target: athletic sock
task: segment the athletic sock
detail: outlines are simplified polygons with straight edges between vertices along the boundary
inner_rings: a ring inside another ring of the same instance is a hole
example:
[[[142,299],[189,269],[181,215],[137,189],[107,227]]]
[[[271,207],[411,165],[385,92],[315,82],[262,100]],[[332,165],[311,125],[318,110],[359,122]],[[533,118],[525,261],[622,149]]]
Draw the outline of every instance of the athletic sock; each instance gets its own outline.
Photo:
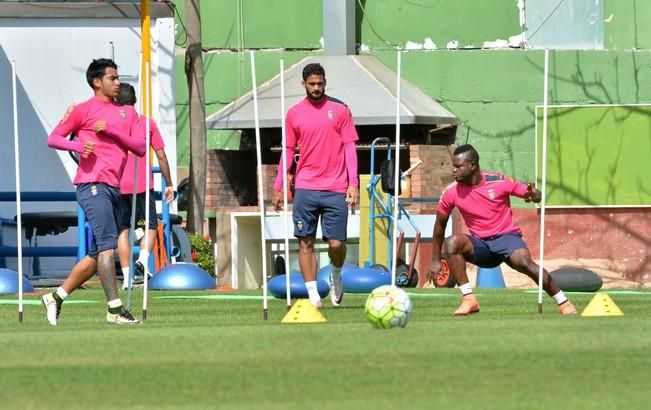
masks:
[[[321,300],[317,287],[317,283],[314,279],[314,281],[309,281],[305,283],[308,293],[309,299],[312,304],[314,304]]]
[[[459,289],[462,295],[462,296],[466,296],[470,294],[473,294],[473,291],[471,286],[469,282],[459,286]]]
[[[553,295],[553,299],[555,300],[558,305],[560,305],[568,301],[568,299],[564,294],[562,290],[557,293],[558,294]]]
[[[145,255],[145,251],[143,250],[142,249],[139,253],[138,261],[140,261],[145,267],[147,266],[147,262],[148,256]]]
[[[331,271],[331,277],[333,282],[337,282],[340,278],[341,277],[342,267],[338,267],[334,265]]]
[[[121,300],[119,298],[109,301],[108,302],[108,309],[109,313],[115,314],[120,313],[122,312],[123,308]]]
[[[63,301],[68,295],[68,293],[61,287],[59,287],[54,293],[53,291],[53,296],[54,298],[59,304],[63,302]]]
[[[122,267],[121,269],[123,276],[124,279],[123,279],[125,283],[128,283],[129,273],[130,268],[128,267]]]

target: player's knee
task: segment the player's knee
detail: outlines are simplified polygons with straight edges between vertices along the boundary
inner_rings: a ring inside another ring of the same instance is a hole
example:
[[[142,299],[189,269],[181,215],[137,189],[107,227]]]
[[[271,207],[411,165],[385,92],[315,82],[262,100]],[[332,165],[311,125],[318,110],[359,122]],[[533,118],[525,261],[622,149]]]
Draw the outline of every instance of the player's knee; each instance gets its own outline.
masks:
[[[457,254],[462,254],[463,252],[465,236],[463,235],[452,235],[445,239],[443,243],[442,251],[443,257],[449,256]]]
[[[329,240],[329,247],[331,252],[340,252],[345,248],[345,244],[343,241],[335,240]]]

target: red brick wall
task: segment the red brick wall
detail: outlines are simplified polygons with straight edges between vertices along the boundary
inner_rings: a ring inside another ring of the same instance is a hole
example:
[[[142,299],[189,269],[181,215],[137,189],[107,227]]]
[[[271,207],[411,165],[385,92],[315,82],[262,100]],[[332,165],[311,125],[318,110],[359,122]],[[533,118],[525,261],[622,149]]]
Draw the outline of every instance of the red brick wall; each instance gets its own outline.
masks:
[[[545,258],[553,259],[562,258],[609,259],[622,264],[626,267],[625,276],[629,280],[649,282],[651,278],[651,208],[594,208],[590,209],[546,209],[545,226]],[[532,209],[514,209],[516,221],[522,229],[527,243],[536,260],[539,253],[540,235],[540,211]]]

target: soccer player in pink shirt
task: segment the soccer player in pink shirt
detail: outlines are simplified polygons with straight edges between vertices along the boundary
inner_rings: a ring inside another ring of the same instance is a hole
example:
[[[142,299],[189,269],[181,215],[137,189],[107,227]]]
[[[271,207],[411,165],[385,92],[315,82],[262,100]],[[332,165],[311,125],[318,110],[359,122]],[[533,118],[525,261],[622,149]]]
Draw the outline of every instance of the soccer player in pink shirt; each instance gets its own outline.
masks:
[[[299,264],[308,292],[311,304],[317,308],[322,306],[316,283],[317,264],[314,247],[317,225],[320,217],[323,239],[328,241],[328,253],[333,266],[330,276],[330,298],[334,306],[341,306],[344,293],[341,271],[346,255],[347,223],[348,207],[358,203],[359,188],[355,142],[358,138],[351,112],[344,103],[325,94],[326,79],[323,67],[316,62],[305,66],[302,73],[302,84],[308,96],[289,109],[286,118],[286,150],[281,156],[278,174],[274,186],[273,206],[277,210],[282,209],[284,176],[283,171],[283,156],[293,159],[295,146],[299,148],[300,157],[296,167],[293,212],[294,234],[299,240]]]
[[[153,172],[149,172],[150,185],[149,205],[145,207],[146,173],[146,156],[138,157],[138,169],[137,186],[133,187],[134,177],[134,155],[129,155],[120,183],[122,211],[119,223],[118,252],[122,271],[124,279],[122,289],[128,288],[129,269],[131,258],[131,247],[128,241],[132,206],[132,194],[136,192],[136,225],[149,235],[148,243],[149,247],[147,255],[153,250],[156,240],[156,231],[158,222],[154,196],[154,185]],[[172,182],[168,160],[164,148],[164,141],[155,122],[149,118],[150,126],[150,145],[157,157],[162,176],[166,184],[162,199],[169,203],[174,199],[174,188]],[[120,91],[115,101],[120,105],[133,107],[137,101],[135,90],[130,84],[120,83]],[[145,249],[145,239],[144,232],[140,242],[140,251],[138,259],[135,264],[136,273],[143,276],[147,270],[147,261]],[[145,228],[146,215],[145,208],[149,211],[149,229]],[[148,117],[140,116],[141,121],[147,121]]]
[[[430,280],[441,270],[441,258],[446,261],[462,295],[462,303],[453,315],[466,315],[478,312],[480,307],[468,279],[466,271],[466,262],[470,262],[480,267],[490,268],[495,267],[503,262],[537,282],[539,266],[532,260],[529,250],[523,240],[520,228],[515,224],[510,202],[510,195],[522,198],[527,202],[541,202],[542,194],[531,184],[525,184],[503,174],[482,172],[479,165],[479,154],[470,144],[457,147],[453,154],[453,174],[455,181],[445,189],[439,202],[433,234],[433,250]],[[556,284],[545,269],[543,275],[543,289],[557,302],[561,314],[566,315],[577,314],[576,309]],[[444,230],[454,206],[458,209],[463,217],[471,235],[456,234],[444,239]]]
[[[118,294],[115,270],[114,251],[117,247],[118,228],[116,211],[120,200],[119,183],[129,150],[141,155],[145,154],[145,140],[136,114],[132,107],[121,107],[113,101],[119,90],[120,83],[116,64],[111,59],[98,59],[92,61],[86,72],[87,81],[95,95],[85,102],[70,107],[63,118],[48,137],[48,147],[77,152],[80,156],[79,166],[73,182],[77,187],[77,200],[84,211],[93,231],[93,240],[88,246],[88,256],[77,263],[66,280],[55,292],[44,295],[42,300],[45,307],[47,320],[51,325],[56,326],[63,300],[92,276],[94,269],[90,268],[96,263],[108,303],[107,323],[130,324],[140,323],[123,306]],[[66,138],[75,133],[78,138],[73,141]]]

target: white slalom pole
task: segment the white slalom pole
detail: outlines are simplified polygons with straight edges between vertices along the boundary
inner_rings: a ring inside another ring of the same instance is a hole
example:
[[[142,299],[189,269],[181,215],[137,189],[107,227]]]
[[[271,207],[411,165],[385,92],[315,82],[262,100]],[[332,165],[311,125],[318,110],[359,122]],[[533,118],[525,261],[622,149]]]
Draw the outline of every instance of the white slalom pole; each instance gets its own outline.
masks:
[[[18,318],[19,322],[23,322],[23,276],[22,253],[22,221],[21,198],[20,167],[19,141],[18,130],[17,98],[16,71],[15,60],[11,60],[12,80],[13,127],[14,135],[15,172],[16,205],[17,237],[18,289],[19,298],[18,303]]]
[[[291,290],[289,262],[289,230],[288,225],[289,221],[288,202],[288,187],[289,183],[288,178],[288,159],[286,153],[286,139],[285,116],[285,100],[284,77],[284,60],[280,58],[280,83],[281,105],[281,132],[282,136],[281,151],[281,158],[283,158],[283,195],[284,223],[285,230],[284,241],[284,254],[286,281],[286,298],[288,311],[291,307]]]
[[[134,166],[133,187],[131,208],[130,227],[128,235],[129,268],[127,282],[127,296],[126,309],[130,311],[131,305],[131,296],[134,274],[133,246],[135,234],[137,190],[136,190],[138,178],[138,156],[132,154]],[[138,65],[139,71],[137,89],[142,91],[142,78],[140,74],[142,71],[142,63],[143,57],[140,51]],[[142,103],[141,99],[137,99],[138,106],[136,108],[137,113],[142,113]]]
[[[539,276],[538,285],[538,313],[542,315],[543,307],[542,297],[543,285],[544,255],[545,225],[546,184],[547,148],[548,109],[548,88],[549,66],[549,49],[545,49],[544,58],[544,86],[543,109],[543,124],[542,157],[541,190],[542,196],[540,208],[541,215],[540,220],[539,256],[539,268],[538,272]]]
[[[257,87],[254,50],[250,50],[252,85],[255,127],[256,147],[257,160],[258,198],[260,213],[261,242],[262,256],[262,269],[263,291],[263,316],[264,320],[268,320],[268,300],[267,277],[265,226],[264,194],[262,172],[261,149],[260,132],[258,106]]]
[[[399,167],[400,159],[400,119],[401,97],[401,51],[398,49],[397,56],[397,71],[396,80],[397,84],[396,95],[396,110],[395,151],[394,186],[393,219],[392,234],[391,265],[391,283],[394,287],[396,283],[397,257],[397,244],[396,242],[398,226],[398,200],[400,184],[400,171]]]
[[[151,142],[150,131],[150,119],[151,113],[149,109],[147,109],[147,115],[145,118],[146,123],[145,124],[146,152],[145,157],[145,207],[145,250],[144,248],[145,261],[143,293],[143,320],[146,320],[147,312],[147,308],[149,260],[149,229],[150,217],[149,213],[150,187],[150,178],[149,176],[151,171],[150,160],[150,146]],[[145,84],[150,84],[150,63],[148,60],[145,64]],[[148,104],[151,91],[149,86],[145,86],[144,104]],[[143,252],[143,248],[139,251]]]

